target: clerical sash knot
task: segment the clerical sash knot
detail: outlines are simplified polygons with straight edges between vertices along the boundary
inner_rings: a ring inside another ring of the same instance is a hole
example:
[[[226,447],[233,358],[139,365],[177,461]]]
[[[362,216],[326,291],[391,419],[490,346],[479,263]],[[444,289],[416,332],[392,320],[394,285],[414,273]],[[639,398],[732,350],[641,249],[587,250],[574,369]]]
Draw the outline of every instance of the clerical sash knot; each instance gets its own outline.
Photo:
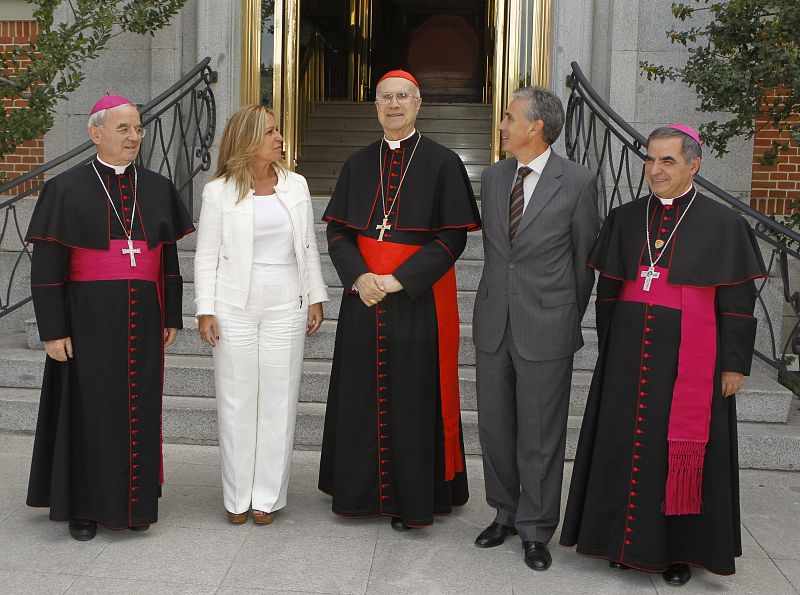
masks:
[[[509,239],[513,241],[522,218],[524,209],[524,178],[534,170],[526,166],[518,168],[516,181],[511,193],[509,211]]]

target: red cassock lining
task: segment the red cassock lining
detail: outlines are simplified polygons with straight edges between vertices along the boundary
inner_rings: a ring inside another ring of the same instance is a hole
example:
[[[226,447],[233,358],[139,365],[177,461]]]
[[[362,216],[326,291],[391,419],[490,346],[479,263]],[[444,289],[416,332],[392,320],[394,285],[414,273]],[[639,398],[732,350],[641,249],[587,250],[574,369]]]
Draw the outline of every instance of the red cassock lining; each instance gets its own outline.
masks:
[[[458,314],[455,271],[452,266],[433,286],[437,317],[441,398],[445,445],[445,481],[451,481],[457,473],[463,471],[463,456],[460,439],[460,411],[458,371],[459,323]],[[423,247],[419,246],[382,242],[360,235],[357,239],[357,245],[370,271],[376,274],[391,274],[412,255]]]

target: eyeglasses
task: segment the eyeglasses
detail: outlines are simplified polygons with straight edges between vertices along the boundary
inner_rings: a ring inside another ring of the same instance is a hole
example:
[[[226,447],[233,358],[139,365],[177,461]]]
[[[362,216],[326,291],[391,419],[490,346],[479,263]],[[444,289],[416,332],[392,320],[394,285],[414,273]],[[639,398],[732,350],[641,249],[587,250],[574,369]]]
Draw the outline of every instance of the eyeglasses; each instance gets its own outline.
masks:
[[[417,99],[419,97],[406,92],[400,92],[398,93],[381,93],[376,95],[376,101],[381,104],[390,104],[393,99],[397,99],[399,104],[405,104],[409,103],[413,99]]]
[[[132,127],[125,125],[112,129],[117,133],[124,137],[130,136],[131,132],[135,132],[138,137],[143,138],[146,134],[146,130],[142,126],[138,126]]]

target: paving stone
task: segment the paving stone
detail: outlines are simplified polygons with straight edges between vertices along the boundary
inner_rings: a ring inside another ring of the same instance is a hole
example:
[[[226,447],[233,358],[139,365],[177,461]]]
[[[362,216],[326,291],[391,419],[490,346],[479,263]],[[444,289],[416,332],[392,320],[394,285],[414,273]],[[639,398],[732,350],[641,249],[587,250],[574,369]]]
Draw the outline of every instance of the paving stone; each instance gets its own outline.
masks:
[[[99,529],[96,537],[92,541],[83,543],[79,548],[69,534],[66,522],[53,522],[48,519],[46,509],[32,509],[23,506],[19,514],[6,518],[0,525],[0,570],[39,573],[70,574],[82,574],[115,538],[111,532]]]
[[[722,576],[716,575],[702,569],[693,569],[691,582],[683,588],[692,593],[715,593],[726,592],[759,595],[766,593],[778,595],[796,595],[796,591],[772,560],[744,558],[738,558],[736,562],[736,574],[729,576]],[[674,593],[674,587],[670,586],[659,575],[653,575],[652,580],[659,594],[665,595]]]
[[[41,572],[33,572],[0,570],[0,584],[5,593],[16,595],[59,595],[65,593],[76,580],[78,576],[67,574],[57,574]]]
[[[193,529],[156,524],[146,533],[120,532],[119,537],[98,556],[85,571],[85,576],[136,580],[144,578],[161,583],[219,585],[245,542],[245,534],[241,533],[203,529]]]
[[[307,537],[287,534],[276,540],[269,530],[271,525],[250,532],[244,547],[232,565],[222,586],[276,589],[294,588],[321,593],[366,593],[375,544],[371,540],[318,537],[311,539]],[[266,573],[254,569],[269,569]]]
[[[97,595],[119,594],[134,595],[211,595],[217,592],[216,586],[198,585],[159,582],[150,580],[138,580],[82,576],[77,578],[71,587],[67,590],[66,594]]]

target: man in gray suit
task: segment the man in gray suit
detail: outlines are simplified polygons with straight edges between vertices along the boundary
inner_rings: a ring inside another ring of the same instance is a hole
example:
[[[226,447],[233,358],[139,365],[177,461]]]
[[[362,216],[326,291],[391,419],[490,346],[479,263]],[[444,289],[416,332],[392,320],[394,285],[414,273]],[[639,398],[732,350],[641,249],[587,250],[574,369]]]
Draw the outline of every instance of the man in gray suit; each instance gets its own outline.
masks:
[[[583,345],[580,322],[589,300],[595,275],[586,262],[598,229],[596,177],[586,168],[556,155],[549,146],[559,137],[565,117],[559,98],[542,88],[528,87],[516,90],[499,127],[503,151],[512,156],[485,169],[482,175],[482,209],[485,264],[474,305],[473,338],[477,355],[477,386],[480,439],[482,448],[487,502],[497,510],[494,522],[479,535],[475,542],[480,548],[501,545],[509,534],[520,534],[527,565],[535,570],[546,570],[552,562],[547,545],[559,522],[566,428],[574,353]]]

